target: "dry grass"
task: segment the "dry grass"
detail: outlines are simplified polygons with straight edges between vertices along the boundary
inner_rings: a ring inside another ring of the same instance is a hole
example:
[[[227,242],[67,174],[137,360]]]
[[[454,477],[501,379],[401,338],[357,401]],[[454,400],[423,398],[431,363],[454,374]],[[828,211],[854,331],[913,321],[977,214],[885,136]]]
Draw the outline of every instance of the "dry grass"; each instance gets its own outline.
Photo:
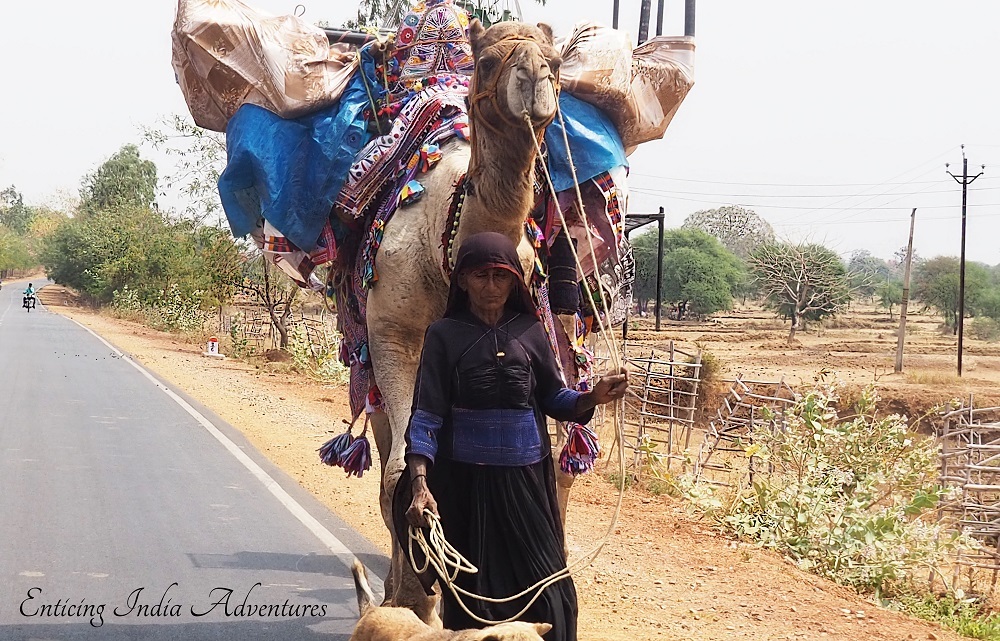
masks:
[[[936,386],[943,385],[960,385],[964,381],[954,373],[932,370],[917,370],[905,372],[907,382],[920,385],[932,385]]]

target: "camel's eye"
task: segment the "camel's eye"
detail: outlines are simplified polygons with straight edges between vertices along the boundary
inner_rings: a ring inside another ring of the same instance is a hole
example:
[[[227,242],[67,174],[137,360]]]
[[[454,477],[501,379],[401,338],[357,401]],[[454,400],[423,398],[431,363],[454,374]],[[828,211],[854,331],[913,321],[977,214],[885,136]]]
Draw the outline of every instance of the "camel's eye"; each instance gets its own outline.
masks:
[[[476,70],[483,74],[488,75],[492,74],[496,69],[499,62],[499,57],[488,55],[484,55],[476,64]]]
[[[556,56],[548,60],[548,65],[553,74],[557,74],[558,73],[562,63],[562,57]]]

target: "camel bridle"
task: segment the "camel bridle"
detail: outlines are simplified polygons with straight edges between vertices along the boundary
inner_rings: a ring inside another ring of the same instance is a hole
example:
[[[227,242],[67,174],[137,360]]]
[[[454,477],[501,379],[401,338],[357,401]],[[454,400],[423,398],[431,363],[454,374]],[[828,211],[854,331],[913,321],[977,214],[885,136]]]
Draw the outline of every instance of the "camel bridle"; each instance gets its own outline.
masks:
[[[521,127],[525,120],[510,115],[507,109],[502,109],[498,100],[498,85],[504,69],[516,52],[521,48],[516,44],[506,52],[499,65],[497,73],[488,87],[483,90],[479,89],[480,79],[478,73],[474,77],[475,82],[474,91],[469,97],[470,112],[476,110],[480,102],[488,99],[494,109],[506,125],[515,128]],[[495,47],[505,42],[528,42],[541,46],[537,39],[521,36],[506,36],[490,46]],[[553,83],[558,107],[559,84],[558,71],[552,72],[551,68],[548,80]],[[483,118],[482,124],[494,134],[502,137],[506,134],[495,125]],[[555,110],[537,130],[542,132],[553,120],[555,116]],[[474,127],[475,118],[470,118],[470,126]]]

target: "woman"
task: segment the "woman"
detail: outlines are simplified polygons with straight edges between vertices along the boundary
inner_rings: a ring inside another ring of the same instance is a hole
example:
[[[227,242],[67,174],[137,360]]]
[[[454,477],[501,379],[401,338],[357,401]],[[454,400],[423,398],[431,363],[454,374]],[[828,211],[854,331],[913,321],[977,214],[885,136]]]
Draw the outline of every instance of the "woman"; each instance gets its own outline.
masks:
[[[545,416],[564,421],[588,422],[596,406],[623,397],[628,385],[624,371],[600,378],[589,393],[565,389],[546,334],[524,283],[524,277],[513,242],[499,233],[479,233],[466,239],[458,254],[445,316],[427,329],[419,368],[410,423],[407,432],[407,469],[397,487],[393,516],[401,541],[407,541],[406,524],[427,527],[424,509],[439,515],[447,540],[480,571],[459,576],[458,585],[473,593],[496,598],[514,595],[566,566],[563,531],[559,513],[552,457]],[[572,579],[566,578],[551,585],[520,619],[553,624],[546,641],[576,641],[577,599]],[[483,619],[501,620],[518,613],[532,595],[500,605],[466,597],[465,605]],[[463,611],[448,589],[442,589],[444,627],[454,630],[483,627]],[[426,587],[437,577],[422,577]]]

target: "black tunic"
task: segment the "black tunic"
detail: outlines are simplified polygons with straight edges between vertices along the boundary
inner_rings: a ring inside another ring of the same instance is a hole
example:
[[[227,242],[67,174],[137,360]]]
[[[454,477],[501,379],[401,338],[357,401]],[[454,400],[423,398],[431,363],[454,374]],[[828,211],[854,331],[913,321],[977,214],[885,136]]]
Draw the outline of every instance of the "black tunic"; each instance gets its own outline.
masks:
[[[427,331],[416,385],[411,423],[407,432],[407,452],[424,455],[433,461],[426,480],[438,506],[446,538],[480,571],[476,575],[461,574],[457,584],[471,592],[493,597],[508,597],[565,567],[564,540],[545,414],[559,420],[588,421],[593,413],[575,414],[579,393],[565,388],[542,325],[534,316],[508,310],[495,328],[486,325],[470,312],[458,312],[433,324]],[[572,579],[566,578],[548,587],[521,620],[553,623],[553,630],[544,636],[547,641],[576,641],[577,601]],[[501,605],[465,598],[465,605],[485,619],[506,619],[521,609],[532,595]],[[465,614],[447,589],[443,589],[444,627],[454,630],[483,627]],[[394,520],[401,543],[407,541],[405,512],[411,500],[409,473],[400,480],[394,502]]]

